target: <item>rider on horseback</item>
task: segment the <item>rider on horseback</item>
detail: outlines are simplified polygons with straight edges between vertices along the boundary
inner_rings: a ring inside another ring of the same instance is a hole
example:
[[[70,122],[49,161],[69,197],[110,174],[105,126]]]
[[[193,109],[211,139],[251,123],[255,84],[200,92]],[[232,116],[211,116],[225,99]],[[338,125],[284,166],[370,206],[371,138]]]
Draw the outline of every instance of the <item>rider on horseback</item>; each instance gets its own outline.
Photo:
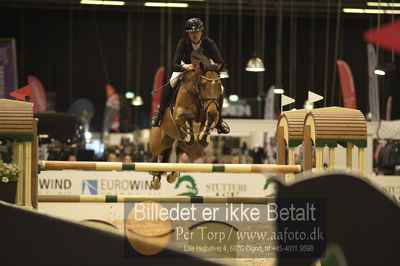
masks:
[[[160,126],[163,113],[168,104],[178,80],[178,78],[185,70],[189,71],[194,70],[194,66],[191,62],[191,55],[193,50],[200,49],[201,53],[208,57],[210,60],[211,64],[223,64],[223,59],[214,41],[204,34],[204,24],[199,18],[191,18],[186,23],[186,33],[183,38],[181,38],[176,49],[173,61],[173,73],[168,84],[163,89],[159,108],[155,113],[151,120],[151,124],[154,128]],[[229,127],[222,119],[221,113],[220,118],[216,126],[218,133],[227,134],[231,131]],[[221,94],[219,101],[219,105],[222,109],[223,99],[223,95]]]

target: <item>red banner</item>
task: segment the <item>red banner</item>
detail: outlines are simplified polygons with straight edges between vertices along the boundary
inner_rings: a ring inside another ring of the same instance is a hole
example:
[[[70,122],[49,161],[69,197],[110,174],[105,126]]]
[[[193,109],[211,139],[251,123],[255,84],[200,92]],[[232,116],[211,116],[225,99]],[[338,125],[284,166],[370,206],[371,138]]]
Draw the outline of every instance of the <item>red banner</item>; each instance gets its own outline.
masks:
[[[115,90],[113,86],[109,84],[105,85],[107,99],[106,102],[105,110],[103,120],[103,135],[107,135],[110,129],[115,130],[113,131],[119,132],[119,121],[120,123],[119,114],[120,105],[119,101],[119,97]]]
[[[364,33],[364,38],[367,42],[375,44],[390,51],[394,51],[400,54],[400,19],[396,20],[397,21],[387,23],[378,28],[370,30]]]
[[[392,114],[392,105],[393,97],[391,96],[389,96],[387,101],[386,108],[386,120],[389,120],[387,121],[391,120]]]
[[[31,85],[32,89],[32,96],[31,100],[34,105],[34,113],[39,112],[41,112],[47,110],[47,103],[44,86],[43,85],[39,79],[32,75],[28,75],[28,83]]]
[[[44,88],[40,80],[33,76],[29,75],[28,78],[28,82],[29,84],[15,91],[10,93],[10,95],[20,100],[25,101],[25,96],[29,96],[31,102],[34,104],[33,108],[33,112],[36,113],[41,112],[47,110],[47,102]]]
[[[153,90],[158,90],[163,84],[164,70],[166,69],[162,66],[158,68],[155,75],[153,83]],[[151,112],[150,114],[152,117],[157,110],[160,103],[161,95],[162,91],[160,89],[160,91],[152,96],[152,99]]]
[[[339,73],[340,82],[342,90],[343,100],[345,109],[346,108],[358,109],[357,108],[355,89],[354,82],[351,70],[347,63],[343,60],[338,58],[337,62]]]

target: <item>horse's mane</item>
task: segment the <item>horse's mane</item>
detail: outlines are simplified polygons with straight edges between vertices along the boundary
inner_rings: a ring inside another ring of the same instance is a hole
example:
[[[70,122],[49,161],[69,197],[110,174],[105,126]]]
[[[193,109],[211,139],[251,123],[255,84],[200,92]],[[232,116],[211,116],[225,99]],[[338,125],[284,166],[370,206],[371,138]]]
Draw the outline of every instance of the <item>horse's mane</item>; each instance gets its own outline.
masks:
[[[191,56],[191,61],[195,66],[196,67],[202,62],[205,68],[206,73],[208,71],[219,72],[216,65],[212,65],[209,58],[202,53],[200,49],[196,49],[198,50],[193,50]]]

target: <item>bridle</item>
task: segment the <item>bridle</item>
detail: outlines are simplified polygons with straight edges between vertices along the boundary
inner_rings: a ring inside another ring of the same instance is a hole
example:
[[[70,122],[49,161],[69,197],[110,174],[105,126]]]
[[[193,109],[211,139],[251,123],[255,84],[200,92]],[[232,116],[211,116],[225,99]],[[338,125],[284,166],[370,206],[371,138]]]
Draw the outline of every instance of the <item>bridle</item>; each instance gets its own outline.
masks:
[[[220,77],[216,78],[217,79],[212,79],[202,76],[200,77],[208,81],[212,82],[213,85],[216,81],[217,81],[221,79]]]
[[[200,100],[200,103],[203,110],[207,110],[208,106],[213,103],[215,103],[217,107],[218,110],[220,110],[219,98],[203,98],[200,94],[200,92],[199,87],[197,83],[193,81],[193,86],[194,84],[195,91],[188,89],[183,83],[183,85],[188,92],[188,93],[197,98]],[[221,79],[220,77],[214,79],[210,78],[208,78],[202,75],[201,78],[209,82],[211,82],[212,88],[213,88],[216,82],[217,81]]]

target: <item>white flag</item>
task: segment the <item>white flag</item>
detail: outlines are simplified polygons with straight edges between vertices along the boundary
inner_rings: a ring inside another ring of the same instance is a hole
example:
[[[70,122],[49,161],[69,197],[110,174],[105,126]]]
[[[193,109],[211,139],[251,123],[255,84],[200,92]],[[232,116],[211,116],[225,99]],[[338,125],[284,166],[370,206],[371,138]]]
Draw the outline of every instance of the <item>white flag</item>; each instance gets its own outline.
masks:
[[[317,94],[310,91],[308,91],[308,104],[309,104],[319,101],[323,99],[323,96],[321,96]]]
[[[289,97],[283,94],[281,94],[281,105],[282,107],[292,103],[295,102],[295,99]]]

